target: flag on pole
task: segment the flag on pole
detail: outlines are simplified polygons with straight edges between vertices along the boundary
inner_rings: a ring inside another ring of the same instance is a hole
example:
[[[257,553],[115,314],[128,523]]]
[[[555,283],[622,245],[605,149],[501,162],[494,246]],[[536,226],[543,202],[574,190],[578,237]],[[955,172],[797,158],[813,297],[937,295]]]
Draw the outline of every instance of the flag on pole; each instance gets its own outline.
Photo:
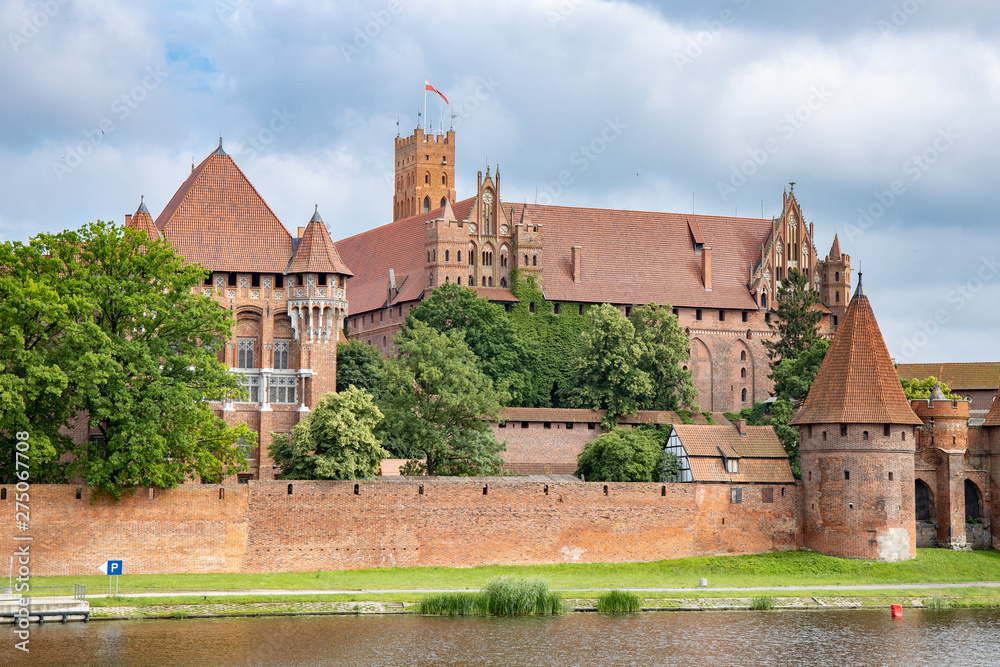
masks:
[[[425,91],[430,91],[435,93],[439,95],[445,103],[447,105],[451,105],[445,95],[431,85],[427,79],[425,79]]]

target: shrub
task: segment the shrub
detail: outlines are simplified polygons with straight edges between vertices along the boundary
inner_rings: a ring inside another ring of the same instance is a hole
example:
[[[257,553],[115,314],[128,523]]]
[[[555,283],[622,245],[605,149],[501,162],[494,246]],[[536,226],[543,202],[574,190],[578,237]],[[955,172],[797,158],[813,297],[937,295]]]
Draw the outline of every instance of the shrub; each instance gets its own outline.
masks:
[[[451,593],[439,594],[420,601],[418,608],[418,613],[431,615],[456,616],[487,615],[488,611],[485,602],[485,597],[480,593]]]
[[[761,596],[751,600],[750,607],[751,610],[762,610],[760,611],[772,610],[775,606],[775,601],[773,597],[769,596]]]
[[[639,596],[634,592],[617,589],[613,589],[600,595],[598,599],[598,603],[597,607],[599,612],[608,613],[633,613],[641,610],[641,602]]]
[[[639,482],[648,482],[661,481],[662,446],[653,434],[637,428],[615,428],[587,444],[578,457],[577,475],[584,475],[588,481]]]
[[[493,615],[508,616],[539,614],[559,614],[562,610],[562,598],[557,594],[550,592],[545,581],[539,578],[523,579],[508,576],[497,578],[489,582],[484,590],[488,603],[489,613]]]

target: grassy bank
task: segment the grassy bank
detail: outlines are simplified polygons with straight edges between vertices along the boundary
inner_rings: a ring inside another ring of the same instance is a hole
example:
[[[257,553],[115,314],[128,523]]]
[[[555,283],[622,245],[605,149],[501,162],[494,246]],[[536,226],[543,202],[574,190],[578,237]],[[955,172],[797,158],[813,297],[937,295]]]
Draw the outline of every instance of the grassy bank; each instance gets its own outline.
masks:
[[[950,583],[1000,580],[1000,551],[959,552],[940,549],[920,549],[915,559],[900,563],[881,563],[840,559],[807,552],[792,552],[749,556],[692,558],[644,563],[612,564],[568,564],[525,566],[494,566],[475,568],[407,568],[256,574],[230,573],[222,574],[121,575],[118,590],[123,593],[210,591],[230,591],[256,589],[323,590],[446,589],[481,589],[490,581],[500,576],[543,577],[552,589],[662,588],[696,587],[700,578],[707,578],[710,587],[764,588],[778,586],[809,586],[817,591],[831,585],[884,585],[893,584]],[[37,586],[81,583],[92,594],[106,590],[108,578],[102,575],[90,576],[34,577],[31,582]]]

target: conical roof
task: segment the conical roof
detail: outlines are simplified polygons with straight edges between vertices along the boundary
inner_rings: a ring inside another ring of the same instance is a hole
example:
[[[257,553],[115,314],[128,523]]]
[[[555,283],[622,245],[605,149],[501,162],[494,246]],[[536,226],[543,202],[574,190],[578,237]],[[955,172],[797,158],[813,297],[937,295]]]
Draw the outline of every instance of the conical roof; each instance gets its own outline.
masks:
[[[827,423],[906,424],[919,425],[923,423],[912,410],[903,390],[868,299],[864,292],[859,274],[858,288],[843,318],[809,392],[804,405],[791,421],[792,425]]]
[[[996,397],[995,397],[990,410],[984,422],[984,426],[1000,426],[1000,390],[998,390]]]
[[[138,229],[144,231],[150,240],[158,240],[162,237],[142,199],[141,199],[139,207],[126,226],[129,228]]]
[[[294,256],[284,273],[316,273],[354,275],[343,262],[318,211],[318,205],[298,245]]]
[[[194,169],[158,217],[155,224],[163,235],[186,260],[216,271],[249,271],[267,273],[282,273],[293,254],[291,235],[228,154],[222,149],[221,145]]]
[[[834,260],[838,260],[842,259],[842,254],[838,237],[835,233],[835,237],[828,255],[828,259]]]

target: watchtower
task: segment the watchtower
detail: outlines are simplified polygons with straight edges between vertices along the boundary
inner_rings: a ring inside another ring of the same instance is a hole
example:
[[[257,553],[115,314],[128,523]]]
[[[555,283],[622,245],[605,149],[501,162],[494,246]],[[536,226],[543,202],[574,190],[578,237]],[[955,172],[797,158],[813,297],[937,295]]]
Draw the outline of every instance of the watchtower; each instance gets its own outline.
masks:
[[[455,133],[452,129],[443,134],[425,134],[423,129],[417,127],[411,137],[395,137],[395,189],[393,201],[393,221],[439,208],[456,201],[455,180]]]

